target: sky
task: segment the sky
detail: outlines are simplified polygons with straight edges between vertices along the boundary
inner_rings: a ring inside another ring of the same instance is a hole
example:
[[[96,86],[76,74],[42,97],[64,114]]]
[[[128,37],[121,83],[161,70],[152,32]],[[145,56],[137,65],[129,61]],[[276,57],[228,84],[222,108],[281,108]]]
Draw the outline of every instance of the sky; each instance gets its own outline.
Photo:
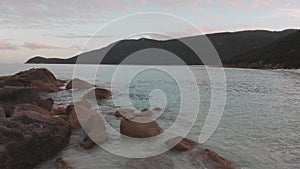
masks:
[[[266,30],[278,31],[292,28],[296,29],[300,28],[300,0],[238,0],[232,1],[210,0],[144,0],[126,0],[122,1],[112,0],[0,0],[0,63],[23,63],[28,59],[34,56],[54,57],[65,58],[72,57],[80,52],[103,47],[117,40],[129,37],[123,29],[127,25],[137,25],[146,21],[154,25],[164,25],[164,32],[167,37],[182,37],[192,35],[220,32],[263,29]],[[110,23],[124,17],[144,12],[148,12],[162,13],[178,17],[182,19],[196,27],[197,31],[192,32],[188,27],[178,26],[170,22],[167,27],[161,16],[149,17],[145,17],[140,20],[132,19],[122,25],[118,25],[117,29],[94,34],[102,27],[106,26]],[[152,34],[148,36],[137,32],[137,35],[130,36],[130,38],[138,38],[142,37],[164,39],[158,34]],[[98,40],[92,48],[88,48],[84,45],[94,33],[93,38]]]

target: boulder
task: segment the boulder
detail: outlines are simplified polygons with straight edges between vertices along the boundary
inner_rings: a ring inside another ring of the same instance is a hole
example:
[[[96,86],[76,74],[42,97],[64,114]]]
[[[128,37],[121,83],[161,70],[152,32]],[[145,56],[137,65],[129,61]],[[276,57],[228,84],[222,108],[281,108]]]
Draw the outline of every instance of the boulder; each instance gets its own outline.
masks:
[[[52,110],[54,103],[53,99],[52,98],[48,98],[44,100],[41,100],[41,105],[40,106],[45,109],[49,111],[53,111]]]
[[[79,105],[71,105],[67,107],[66,111],[66,115],[68,115],[68,120],[73,130],[74,129],[78,129],[82,128],[82,125],[86,125],[85,128],[92,128],[94,124],[101,125],[101,127],[105,127],[104,122],[104,121],[100,115],[96,112],[91,109],[86,108]],[[80,122],[79,120],[80,118]],[[89,125],[91,126],[88,126]]]
[[[24,71],[22,71],[14,75],[6,77],[7,78],[1,78],[1,84],[4,86],[10,86],[29,87],[35,87],[39,89],[40,91],[49,92],[56,92],[60,90],[59,87],[63,85],[64,83],[63,81],[57,80],[53,74],[48,70],[43,68],[39,68],[35,69],[32,69]]]
[[[1,107],[0,108],[0,118],[5,118],[6,116],[4,109]]]
[[[8,118],[0,118],[0,168],[7,169],[23,169],[34,168],[38,164],[44,160],[54,155],[67,145],[71,134],[71,131],[68,123],[64,121],[59,119],[51,118],[45,116],[39,113],[32,111],[26,111],[15,113],[18,115]]]
[[[59,158],[57,158],[55,162],[56,169],[76,169],[72,166],[66,161],[61,157]]]
[[[165,143],[168,147],[169,148],[173,150],[180,151],[187,151],[192,150],[196,145],[197,147],[197,143],[195,141],[185,138],[184,138],[180,136],[170,139]]]
[[[193,153],[191,153],[193,160],[197,162],[197,163],[204,164],[205,167],[208,168],[212,168],[229,169],[241,169],[241,167],[233,162],[225,159],[216,153],[208,149],[204,149],[199,147],[195,147],[191,152]]]
[[[106,131],[102,131],[92,130],[89,134],[89,135],[84,138],[80,145],[86,149],[90,149],[96,145],[97,144],[101,144],[105,142],[106,140],[107,142],[108,137],[108,133]]]
[[[53,113],[36,105],[31,104],[27,103],[23,104],[19,104],[15,106],[14,112],[12,116],[21,115],[18,113],[22,113],[28,111],[32,111],[37,112],[44,115],[44,116],[48,117],[52,117]]]
[[[66,88],[67,90],[72,89],[88,89],[94,87],[95,85],[89,83],[77,78],[76,78],[72,80],[67,83]]]
[[[0,88],[0,103],[2,107],[5,111],[8,116],[11,116],[14,110],[14,105],[26,103],[28,103],[36,105],[40,105],[41,103],[41,99],[36,88],[31,88],[17,87],[13,87],[10,86],[6,87]]]
[[[137,117],[131,120],[130,120],[123,118],[121,119],[120,130],[121,134],[131,137],[138,138],[146,138],[155,136],[163,132],[162,131],[162,130],[157,123],[150,118],[146,117]]]
[[[134,111],[135,110],[124,108],[120,108],[114,113],[114,117],[115,116],[119,118],[122,118],[120,117],[127,119],[131,119],[135,118]]]
[[[106,89],[98,88],[97,88],[90,90],[85,96],[84,94],[84,98],[87,99],[94,99],[92,98],[101,99],[105,99],[111,97],[112,95],[111,91]]]
[[[129,159],[126,163],[124,168],[127,169],[174,169],[175,167],[175,165],[172,159],[164,155],[159,155],[157,156],[145,158]]]
[[[140,112],[134,112],[134,110],[126,108],[120,108],[114,113],[114,117],[115,116],[119,118],[123,118],[128,119],[128,120],[133,119],[137,117],[148,117],[150,118],[152,116],[153,112],[149,110],[143,110]]]
[[[83,100],[75,102],[74,101],[73,105],[78,105],[85,108],[90,109],[92,109],[92,105],[87,101],[86,100]]]

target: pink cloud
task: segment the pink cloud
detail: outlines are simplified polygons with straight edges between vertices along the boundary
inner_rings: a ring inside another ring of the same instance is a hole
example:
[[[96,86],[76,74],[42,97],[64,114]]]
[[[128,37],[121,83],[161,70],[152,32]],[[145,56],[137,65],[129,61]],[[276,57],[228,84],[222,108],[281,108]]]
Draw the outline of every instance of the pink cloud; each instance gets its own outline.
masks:
[[[25,43],[21,46],[32,50],[43,49],[66,49],[66,48],[55,46],[48,45],[39,43],[23,42]]]
[[[280,15],[284,16],[288,16],[296,18],[300,18],[300,9],[299,8],[295,9],[297,8],[284,8],[282,9],[281,10]]]
[[[18,48],[18,46],[14,44],[13,44],[7,40],[0,40],[0,50],[17,50]]]

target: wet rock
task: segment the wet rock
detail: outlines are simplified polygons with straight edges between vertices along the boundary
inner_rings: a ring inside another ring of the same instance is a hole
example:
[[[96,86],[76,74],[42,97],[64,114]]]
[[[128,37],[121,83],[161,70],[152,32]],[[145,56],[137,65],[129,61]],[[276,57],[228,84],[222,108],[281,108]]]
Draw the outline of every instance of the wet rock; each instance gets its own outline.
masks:
[[[66,108],[68,108],[64,105],[53,105],[52,111],[53,113],[53,115],[64,115],[66,111]]]
[[[8,116],[11,116],[14,110],[14,105],[25,103],[28,103],[36,105],[40,105],[41,101],[41,99],[36,88],[32,88],[16,87],[9,86],[7,87],[0,88],[0,103],[2,107],[5,111]]]
[[[135,113],[136,115],[137,116],[150,117],[153,115],[153,112],[149,110],[142,110],[141,112],[137,113]]]
[[[39,89],[40,91],[49,92],[56,92],[60,90],[59,87],[63,85],[64,82],[56,79],[54,75],[48,70],[43,68],[39,68],[35,69],[32,69],[24,71],[22,71],[16,74],[3,79],[3,77],[1,82],[3,86],[10,86],[29,87],[35,87]]]
[[[134,111],[135,110],[125,108],[121,108],[117,110],[114,114],[116,117],[121,118],[121,117],[127,119],[131,119],[135,118]]]
[[[87,99],[94,99],[92,98],[101,99],[105,99],[111,97],[112,95],[111,91],[106,89],[98,88],[97,88],[90,90],[85,96],[84,94],[84,98]]]
[[[172,159],[164,155],[160,155],[158,156],[150,157],[146,158],[136,159],[131,159],[127,161],[124,168],[127,169],[174,169],[175,167],[175,165]]]
[[[84,126],[86,130],[86,128],[92,128],[94,124],[96,124],[97,122],[98,125],[103,124],[104,126],[104,122],[102,118],[99,114],[91,109],[86,108],[79,105],[71,105],[67,107],[66,111],[66,115],[68,115],[68,120],[73,130],[74,129],[78,129],[82,128],[82,125],[91,125],[89,126]],[[79,120],[80,118],[80,122]]]
[[[193,149],[197,144],[197,143],[192,140],[179,136],[171,139],[170,139],[165,143],[168,147],[169,148],[173,150],[180,151],[188,151]]]
[[[123,134],[130,137],[139,138],[146,138],[155,136],[161,133],[162,131],[162,130],[156,122],[150,118],[146,117],[137,117],[131,120],[130,120],[123,118],[121,119],[120,130],[121,134]]]
[[[67,90],[72,89],[88,89],[94,87],[95,85],[89,83],[77,78],[74,79],[68,82],[68,85],[67,83],[66,88]]]
[[[73,105],[77,105],[88,109],[92,109],[92,105],[87,101],[86,100],[82,100],[80,101],[74,102]]]
[[[143,110],[140,112],[134,112],[134,110],[126,108],[120,108],[114,113],[114,117],[115,116],[119,118],[123,118],[128,119],[128,120],[133,119],[137,117],[148,117],[150,118],[152,116],[153,112],[149,110]]]
[[[10,118],[0,118],[0,168],[7,169],[23,169],[34,168],[37,164],[46,159],[54,155],[62,149],[68,143],[71,132],[70,128],[68,123],[62,120],[47,117],[37,112],[31,111],[25,111],[21,113],[16,113],[17,115]]]
[[[19,104],[15,106],[15,108],[14,112],[12,116],[20,115],[18,114],[21,113],[28,111],[32,111],[37,112],[44,115],[44,116],[51,117],[52,117],[53,114],[51,114],[53,113],[36,105],[26,103],[24,104]]]
[[[193,159],[197,162],[201,164],[204,164],[205,167],[211,169],[209,168],[216,169],[241,169],[241,167],[233,162],[229,160],[227,160],[220,156],[216,153],[208,149],[204,149],[199,147],[197,147],[193,149],[191,154]]]
[[[101,144],[105,142],[106,140],[107,142],[108,137],[108,133],[106,131],[102,131],[92,130],[93,131],[89,133],[89,135],[84,138],[80,145],[86,149],[90,149],[96,145],[97,144]]]
[[[45,109],[49,111],[53,111],[52,110],[54,103],[53,99],[52,98],[48,98],[44,100],[41,100],[41,105],[40,106]]]
[[[56,168],[57,169],[76,169],[72,166],[66,161],[61,157],[59,158],[57,158],[56,161],[56,166],[55,164]]]
[[[5,118],[6,116],[4,109],[1,107],[0,108],[0,118]]]

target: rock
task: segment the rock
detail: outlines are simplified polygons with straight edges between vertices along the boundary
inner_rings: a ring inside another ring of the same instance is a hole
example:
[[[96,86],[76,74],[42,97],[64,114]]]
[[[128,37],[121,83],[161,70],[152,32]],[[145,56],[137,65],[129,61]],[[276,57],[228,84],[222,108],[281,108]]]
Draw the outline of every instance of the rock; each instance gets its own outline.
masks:
[[[208,168],[212,168],[229,169],[241,169],[241,167],[233,162],[229,160],[227,160],[220,156],[216,153],[208,149],[204,149],[199,147],[197,147],[192,150],[192,159],[199,163],[204,164],[205,167]]]
[[[191,140],[180,136],[170,139],[165,143],[168,147],[169,148],[173,150],[180,151],[188,151],[193,149],[197,144],[197,143],[192,140]]]
[[[66,115],[70,116],[68,120],[73,130],[74,129],[78,129],[82,128],[82,125],[91,125],[89,126],[85,126],[85,128],[92,128],[94,124],[99,123],[98,125],[100,125],[102,122],[104,126],[104,122],[103,120],[98,113],[92,110],[93,109],[88,109],[79,105],[71,105],[67,107],[66,111]],[[80,117],[80,121],[78,120]],[[95,121],[92,121],[93,120]]]
[[[121,117],[129,120],[132,119],[136,118],[137,117],[151,117],[153,113],[153,112],[149,110],[145,110],[140,112],[135,113],[134,110],[126,108],[120,108],[114,113],[114,117],[115,116],[119,118],[121,118]]]
[[[89,83],[77,78],[74,79],[68,82],[68,85],[67,83],[66,88],[67,90],[72,89],[88,89],[95,86],[95,85]]]
[[[4,88],[0,88],[0,103],[2,107],[5,111],[8,117],[13,113],[14,109],[14,105],[26,103],[28,103],[36,105],[40,105],[41,103],[41,99],[36,88],[32,88],[16,87],[2,87]]]
[[[41,100],[41,105],[40,106],[45,109],[49,111],[52,111],[54,103],[53,99],[52,98],[48,98],[44,100]]]
[[[68,123],[64,121],[59,119],[49,118],[39,113],[32,111],[25,111],[22,113],[16,113],[19,115],[9,118],[0,118],[0,168],[7,169],[23,169],[34,168],[37,164],[50,157],[51,157],[61,150],[62,148],[68,144],[69,139],[71,132],[70,128]]]
[[[174,169],[175,167],[175,165],[172,159],[164,155],[159,155],[157,156],[145,158],[135,159],[131,159],[127,161],[124,168],[127,169]]]
[[[135,110],[125,108],[121,108],[117,110],[114,114],[115,116],[119,118],[122,117],[126,119],[131,119],[135,118],[134,111]]]
[[[150,118],[146,117],[137,117],[131,120],[130,120],[123,118],[121,119],[120,130],[121,134],[123,134],[130,137],[139,138],[146,138],[155,136],[161,133],[162,131],[162,130],[157,123]]]
[[[0,108],[0,118],[5,118],[6,116],[4,109],[1,107]]]
[[[57,158],[56,161],[56,169],[76,169],[72,166],[66,161],[61,157],[59,158]]]
[[[105,99],[111,97],[112,95],[111,91],[106,89],[98,88],[97,88],[90,90],[85,96],[84,94],[84,98],[87,99],[94,99],[92,98],[101,99]]]
[[[52,117],[53,113],[52,115],[52,112],[49,111],[38,106],[31,104],[25,103],[27,104],[19,104],[15,106],[15,108],[14,112],[12,116],[21,115],[17,113],[22,113],[26,111],[32,111],[37,112],[43,114],[43,115],[48,117]]]
[[[85,130],[88,134],[83,140],[80,145],[86,149],[89,149],[93,147],[94,145],[99,144],[97,145],[104,143],[108,138],[108,133],[106,132],[106,128],[104,120],[101,116],[101,115],[96,114],[92,116],[91,116],[83,126]]]
[[[142,110],[141,112],[137,113],[134,114],[137,116],[150,117],[153,115],[153,112],[149,110],[143,110],[145,111]]]
[[[39,89],[40,91],[49,92],[56,92],[60,90],[59,87],[63,85],[64,82],[56,79],[54,75],[48,70],[43,68],[39,68],[35,69],[32,69],[20,72],[16,74],[3,79],[1,82],[3,86],[10,86],[29,87],[35,87]]]
[[[101,144],[105,142],[106,140],[107,142],[108,137],[108,133],[104,131],[96,132],[98,130],[91,130],[93,131],[89,133],[89,135],[84,138],[80,145],[86,149],[90,149],[96,145],[97,144]]]
[[[52,111],[53,113],[53,115],[64,115],[66,111],[66,106],[64,105],[53,105]]]
[[[59,118],[68,122],[69,118],[67,115],[53,115],[53,118]]]
[[[92,105],[87,101],[86,100],[82,100],[80,101],[74,102],[73,105],[75,105],[75,104],[80,106],[83,107],[87,108],[88,109],[92,109]]]

